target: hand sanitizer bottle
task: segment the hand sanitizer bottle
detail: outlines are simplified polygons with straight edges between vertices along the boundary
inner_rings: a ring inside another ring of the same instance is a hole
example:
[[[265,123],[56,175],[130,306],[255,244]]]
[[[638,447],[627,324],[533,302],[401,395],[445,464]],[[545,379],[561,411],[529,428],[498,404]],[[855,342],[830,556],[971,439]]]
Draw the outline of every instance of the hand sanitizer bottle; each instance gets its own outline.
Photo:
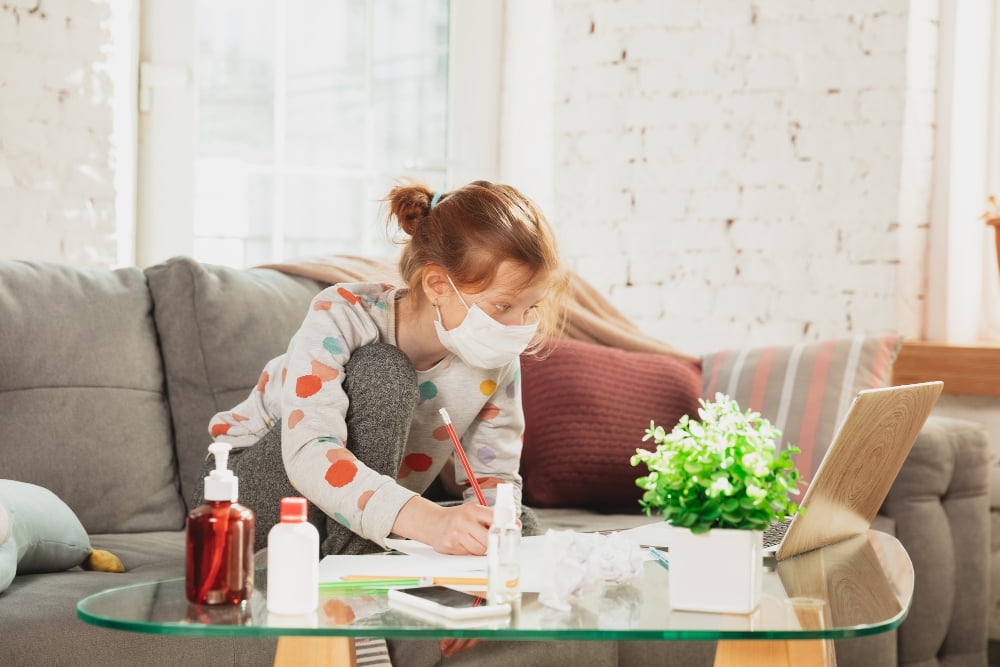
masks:
[[[280,522],[274,525],[268,533],[267,562],[267,610],[276,614],[307,614],[317,609],[319,593],[319,534],[316,527],[307,521],[308,507],[306,499],[299,497],[289,497],[281,499],[280,512]]]
[[[204,480],[205,503],[189,512],[186,523],[187,535],[185,588],[188,600],[194,604],[217,605],[236,605],[249,600],[253,589],[253,572],[254,513],[250,509],[237,503],[239,481],[227,467],[230,445],[216,441],[208,449],[214,455],[216,466]]]
[[[517,510],[513,494],[513,485],[506,483],[497,485],[497,490],[493,521],[488,533],[487,551],[488,569],[488,590],[487,597],[490,604],[510,603],[514,609],[520,601],[521,593],[519,578],[520,574],[520,564],[519,555],[520,549],[521,529],[518,523]]]

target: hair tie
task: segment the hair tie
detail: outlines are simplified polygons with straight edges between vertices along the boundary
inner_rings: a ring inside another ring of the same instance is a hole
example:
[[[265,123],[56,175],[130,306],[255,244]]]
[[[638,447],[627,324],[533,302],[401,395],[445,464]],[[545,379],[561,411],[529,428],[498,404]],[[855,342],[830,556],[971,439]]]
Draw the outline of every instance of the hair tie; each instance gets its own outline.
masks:
[[[433,209],[437,205],[441,198],[443,193],[439,191],[434,193],[430,203],[429,209]]]

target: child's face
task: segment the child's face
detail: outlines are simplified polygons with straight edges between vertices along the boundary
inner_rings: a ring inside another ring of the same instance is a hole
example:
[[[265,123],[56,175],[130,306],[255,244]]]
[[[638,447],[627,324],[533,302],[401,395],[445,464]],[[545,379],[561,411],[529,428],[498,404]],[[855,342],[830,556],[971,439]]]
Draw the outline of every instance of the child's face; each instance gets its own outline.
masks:
[[[536,308],[547,292],[549,286],[545,276],[536,276],[535,280],[525,287],[524,284],[530,274],[524,266],[511,260],[504,260],[499,265],[494,279],[488,287],[480,292],[470,293],[459,290],[462,298],[470,308],[475,303],[484,312],[502,324],[515,326],[531,324],[538,319]]]

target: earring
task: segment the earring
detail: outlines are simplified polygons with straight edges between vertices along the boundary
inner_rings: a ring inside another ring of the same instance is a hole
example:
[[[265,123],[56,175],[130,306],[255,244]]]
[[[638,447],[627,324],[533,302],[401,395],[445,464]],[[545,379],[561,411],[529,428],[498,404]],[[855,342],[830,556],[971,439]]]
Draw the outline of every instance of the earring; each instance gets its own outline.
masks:
[[[436,308],[437,308],[439,303],[439,299],[437,298],[436,297],[432,305]]]

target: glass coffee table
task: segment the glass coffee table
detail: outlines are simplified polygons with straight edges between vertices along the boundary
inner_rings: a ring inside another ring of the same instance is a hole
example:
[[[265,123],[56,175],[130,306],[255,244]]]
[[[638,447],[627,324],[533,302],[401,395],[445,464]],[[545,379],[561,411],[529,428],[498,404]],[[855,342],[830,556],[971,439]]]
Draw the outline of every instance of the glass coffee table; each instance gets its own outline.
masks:
[[[196,636],[280,637],[274,664],[354,664],[354,637],[433,639],[452,637],[516,640],[717,640],[716,665],[764,664],[769,665],[835,664],[832,640],[876,634],[893,629],[905,619],[911,601],[914,577],[911,562],[901,544],[894,537],[875,531],[779,562],[766,558],[762,604],[753,612],[745,615],[673,611],[667,601],[668,571],[656,561],[646,561],[642,575],[627,585],[607,586],[586,596],[567,613],[540,604],[537,593],[525,593],[519,611],[502,627],[451,627],[418,620],[389,608],[386,594],[334,594],[321,596],[319,610],[305,617],[270,618],[266,608],[266,571],[259,569],[253,599],[238,607],[210,607],[194,605],[186,601],[183,579],[169,579],[107,590],[82,599],[77,606],[80,619],[101,627],[143,633]]]

